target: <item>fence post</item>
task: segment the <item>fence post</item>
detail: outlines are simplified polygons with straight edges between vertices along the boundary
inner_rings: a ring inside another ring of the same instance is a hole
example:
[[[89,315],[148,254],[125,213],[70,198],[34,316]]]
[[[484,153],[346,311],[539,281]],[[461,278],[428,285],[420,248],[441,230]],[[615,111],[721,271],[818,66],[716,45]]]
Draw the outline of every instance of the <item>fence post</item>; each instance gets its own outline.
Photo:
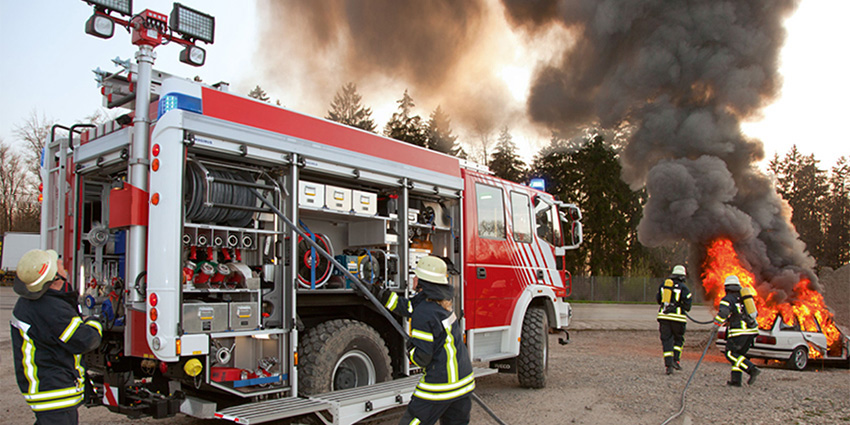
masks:
[[[648,277],[645,276],[644,278],[643,289],[643,302],[647,302],[647,281]]]
[[[595,281],[594,283],[595,277],[596,276],[591,276],[591,280],[590,284],[591,288],[590,301],[593,301],[594,299],[594,287]]]
[[[621,302],[620,295],[621,282],[621,278],[619,275],[617,278],[617,302]]]

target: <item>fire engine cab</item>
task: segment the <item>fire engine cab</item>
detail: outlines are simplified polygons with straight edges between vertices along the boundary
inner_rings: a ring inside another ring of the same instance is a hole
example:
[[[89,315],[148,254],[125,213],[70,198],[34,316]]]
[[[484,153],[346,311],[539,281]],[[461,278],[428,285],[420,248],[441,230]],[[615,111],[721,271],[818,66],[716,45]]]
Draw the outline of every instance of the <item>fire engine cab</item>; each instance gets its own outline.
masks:
[[[408,402],[419,376],[406,356],[404,336],[409,324],[391,315],[362,289],[367,285],[382,285],[408,297],[413,268],[423,255],[444,257],[457,295],[454,305],[479,377],[496,371],[516,373],[523,387],[545,386],[549,332],[563,332],[568,342],[570,276],[563,266],[565,255],[581,243],[580,210],[544,192],[494,177],[486,169],[447,155],[230,93],[224,83],[213,86],[169,75],[127,61],[118,72],[100,75],[106,105],[130,108],[132,112],[104,125],[55,126],[44,155],[43,247],[57,250],[80,297],[84,314],[101,316],[106,324],[102,346],[84,358],[94,395],[87,401],[130,416],[168,417],[177,413],[253,424],[313,413],[327,423],[350,423]]]

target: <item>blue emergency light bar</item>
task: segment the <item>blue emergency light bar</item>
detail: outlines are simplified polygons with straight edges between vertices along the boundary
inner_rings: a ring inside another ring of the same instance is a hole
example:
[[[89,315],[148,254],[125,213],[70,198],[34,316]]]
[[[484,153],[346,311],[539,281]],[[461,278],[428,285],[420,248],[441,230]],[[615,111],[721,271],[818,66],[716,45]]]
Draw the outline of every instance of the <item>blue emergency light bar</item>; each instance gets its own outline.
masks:
[[[158,108],[158,118],[162,117],[167,112],[174,109],[178,109],[202,114],[202,103],[200,98],[187,95],[182,93],[170,92],[160,98]]]

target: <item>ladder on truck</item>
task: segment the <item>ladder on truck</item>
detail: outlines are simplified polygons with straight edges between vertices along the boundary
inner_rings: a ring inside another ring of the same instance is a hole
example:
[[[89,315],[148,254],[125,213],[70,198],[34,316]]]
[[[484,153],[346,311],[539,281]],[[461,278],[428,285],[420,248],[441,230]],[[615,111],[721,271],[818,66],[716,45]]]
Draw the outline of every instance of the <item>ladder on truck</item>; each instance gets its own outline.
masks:
[[[75,133],[80,134],[82,128],[96,127],[91,124],[77,124],[67,127],[58,124],[51,127],[50,137],[43,149],[42,158],[42,173],[43,195],[41,217],[41,238],[40,245],[45,249],[51,249],[56,251],[60,259],[64,258],[64,228],[68,203],[66,197],[72,191],[67,182],[68,171],[67,166],[67,161],[72,148],[72,142]],[[68,137],[56,139],[56,129],[68,131]]]
[[[350,425],[380,412],[408,404],[421,375],[416,375],[372,385],[320,394],[305,398],[295,397],[272,400],[268,400],[231,407],[214,413],[215,418],[228,420],[242,424],[258,424],[313,413],[327,425]],[[495,369],[483,368],[474,368],[475,377],[478,378],[499,372]]]

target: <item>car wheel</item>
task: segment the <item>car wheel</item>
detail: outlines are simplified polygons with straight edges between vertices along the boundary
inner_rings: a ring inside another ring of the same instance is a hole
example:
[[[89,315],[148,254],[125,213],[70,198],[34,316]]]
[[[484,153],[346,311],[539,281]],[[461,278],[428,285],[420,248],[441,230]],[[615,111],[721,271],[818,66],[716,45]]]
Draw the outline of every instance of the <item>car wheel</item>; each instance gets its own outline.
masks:
[[[806,347],[799,346],[795,348],[792,353],[791,357],[787,360],[787,365],[790,369],[799,370],[804,370],[807,365],[808,357],[808,351]]]

